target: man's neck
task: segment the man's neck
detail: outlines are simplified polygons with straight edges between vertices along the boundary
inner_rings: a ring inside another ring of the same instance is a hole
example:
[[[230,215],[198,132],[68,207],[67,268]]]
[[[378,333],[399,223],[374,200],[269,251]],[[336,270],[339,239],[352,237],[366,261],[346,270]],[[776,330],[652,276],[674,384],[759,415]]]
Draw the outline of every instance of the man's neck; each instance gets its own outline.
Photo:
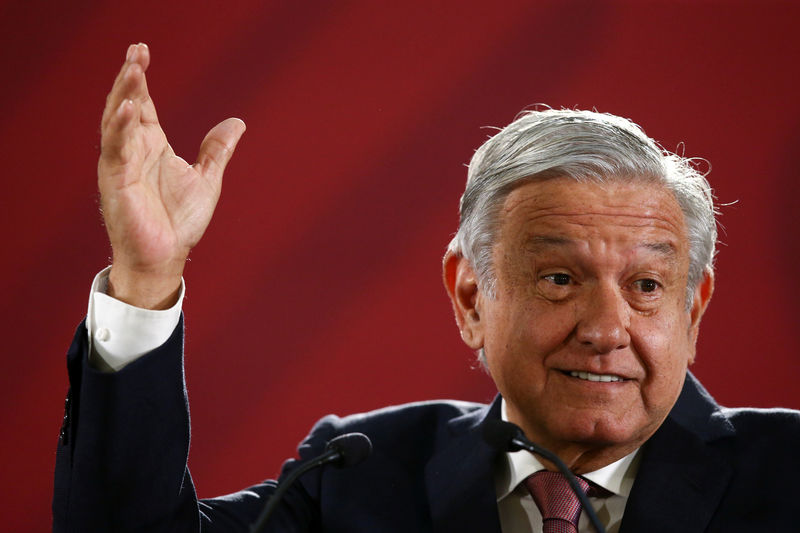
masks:
[[[509,419],[506,403],[504,397],[501,401],[501,418],[505,421],[510,421],[516,423],[522,428],[528,438],[538,445],[556,454],[574,474],[581,475],[599,470],[624,458],[631,455],[640,448],[650,435],[630,442],[621,443],[572,442],[555,441],[537,436],[537,432],[526,429],[525,425]],[[544,468],[551,471],[558,471],[557,465],[541,457],[536,457],[537,461],[540,461]]]

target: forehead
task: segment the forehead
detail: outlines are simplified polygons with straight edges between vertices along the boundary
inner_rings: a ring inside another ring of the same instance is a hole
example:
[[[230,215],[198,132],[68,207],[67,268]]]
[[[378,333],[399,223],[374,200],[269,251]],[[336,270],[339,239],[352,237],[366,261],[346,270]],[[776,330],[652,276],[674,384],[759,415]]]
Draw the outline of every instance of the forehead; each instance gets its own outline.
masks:
[[[578,182],[569,178],[555,178],[525,184],[512,191],[504,202],[499,213],[500,241],[524,239],[542,242],[555,242],[560,239],[586,241],[599,240],[651,242],[659,246],[668,245],[679,251],[688,250],[687,231],[683,214],[673,194],[661,184],[641,180],[623,181],[615,178],[604,183],[594,182]]]

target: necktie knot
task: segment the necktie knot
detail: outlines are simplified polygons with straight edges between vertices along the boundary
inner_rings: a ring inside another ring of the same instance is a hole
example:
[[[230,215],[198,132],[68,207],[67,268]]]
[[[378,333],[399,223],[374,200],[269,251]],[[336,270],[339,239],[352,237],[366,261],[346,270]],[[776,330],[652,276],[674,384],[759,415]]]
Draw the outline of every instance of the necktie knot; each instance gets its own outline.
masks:
[[[528,477],[525,482],[543,517],[543,533],[577,533],[577,527],[582,508],[580,501],[577,496],[572,490],[566,477],[559,472],[539,471]],[[577,478],[577,482],[585,494],[589,491],[589,483],[581,478]]]

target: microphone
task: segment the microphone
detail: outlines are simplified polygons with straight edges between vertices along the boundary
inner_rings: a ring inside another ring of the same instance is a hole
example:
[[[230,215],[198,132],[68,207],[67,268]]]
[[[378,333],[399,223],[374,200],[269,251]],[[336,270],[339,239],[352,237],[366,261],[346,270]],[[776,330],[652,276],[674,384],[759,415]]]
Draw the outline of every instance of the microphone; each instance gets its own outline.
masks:
[[[322,454],[310,460],[293,470],[277,488],[256,520],[250,528],[250,533],[258,533],[262,531],[267,521],[290,486],[302,475],[312,469],[328,464],[341,468],[354,466],[365,460],[372,453],[372,445],[370,439],[362,433],[348,433],[334,438],[327,443],[325,450]]]
[[[325,461],[331,463],[335,466],[341,468],[354,466],[364,461],[372,453],[372,444],[369,438],[362,433],[357,432],[340,435],[329,441],[326,446],[326,453],[334,452],[330,459]]]
[[[578,484],[574,475],[556,454],[528,440],[521,428],[512,423],[496,419],[486,420],[482,428],[482,435],[485,441],[495,449],[504,452],[513,452],[524,450],[543,457],[556,465],[559,470],[566,478],[571,488],[580,501],[582,506],[595,530],[599,533],[606,533],[587,497]]]

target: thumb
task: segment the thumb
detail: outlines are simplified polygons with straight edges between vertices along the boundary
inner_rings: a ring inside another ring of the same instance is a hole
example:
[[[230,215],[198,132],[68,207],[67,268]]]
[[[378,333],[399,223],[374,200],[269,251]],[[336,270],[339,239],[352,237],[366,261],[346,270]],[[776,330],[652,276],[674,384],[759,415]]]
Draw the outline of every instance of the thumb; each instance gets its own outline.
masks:
[[[226,166],[233,154],[237,144],[246,128],[244,122],[237,118],[228,118],[211,129],[202,141],[194,168],[202,175],[213,180],[220,180]]]

